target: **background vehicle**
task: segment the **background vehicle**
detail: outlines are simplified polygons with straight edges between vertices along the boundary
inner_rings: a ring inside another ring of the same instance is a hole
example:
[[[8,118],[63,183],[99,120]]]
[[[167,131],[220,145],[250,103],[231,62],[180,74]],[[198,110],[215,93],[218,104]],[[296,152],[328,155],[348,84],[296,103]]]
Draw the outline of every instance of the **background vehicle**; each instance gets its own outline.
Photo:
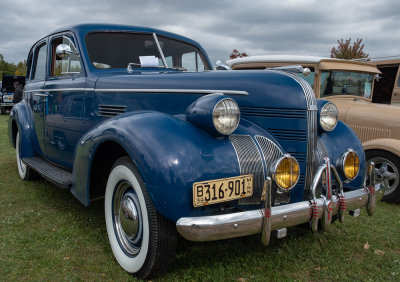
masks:
[[[371,61],[372,64],[376,65],[382,74],[380,79],[375,83],[373,101],[374,102],[384,103],[389,104],[400,105],[400,71],[399,67],[400,63],[400,59],[394,59],[392,60],[387,60]]]
[[[13,101],[14,89],[15,91],[14,82],[18,81],[20,85],[24,86],[25,84],[25,76],[17,76],[3,75],[2,82],[0,97],[0,114],[5,114],[7,110],[11,110],[14,104]]]
[[[366,154],[367,162],[375,162],[377,180],[386,187],[383,199],[389,202],[400,202],[400,108],[396,106],[385,105],[373,103],[374,84],[381,72],[372,64],[363,62],[308,56],[272,55],[268,56],[253,56],[228,60],[226,64],[235,70],[252,69],[261,69],[285,66],[300,65],[311,70],[310,76],[300,75],[312,86],[316,97],[326,99],[335,103],[339,110],[339,118],[351,127],[356,133],[362,142]]]
[[[37,174],[68,190],[86,206],[96,199],[104,197],[107,232],[114,256],[123,269],[143,279],[159,275],[167,266],[175,251],[177,232],[187,239],[195,241],[216,240],[261,233],[262,243],[266,246],[274,229],[283,237],[287,227],[310,222],[313,231],[317,231],[319,219],[324,229],[328,229],[334,216],[343,222],[345,212],[365,207],[371,216],[375,207],[375,185],[364,186],[366,165],[361,143],[350,128],[338,120],[335,104],[322,100],[316,100],[309,85],[302,78],[278,72],[230,72],[210,71],[212,67],[206,54],[199,44],[187,38],[159,30],[127,26],[90,24],[64,28],[51,33],[34,44],[28,55],[27,81],[22,102],[14,106],[9,118],[9,137],[16,150],[19,176],[27,181]],[[290,101],[279,93],[291,93]]]

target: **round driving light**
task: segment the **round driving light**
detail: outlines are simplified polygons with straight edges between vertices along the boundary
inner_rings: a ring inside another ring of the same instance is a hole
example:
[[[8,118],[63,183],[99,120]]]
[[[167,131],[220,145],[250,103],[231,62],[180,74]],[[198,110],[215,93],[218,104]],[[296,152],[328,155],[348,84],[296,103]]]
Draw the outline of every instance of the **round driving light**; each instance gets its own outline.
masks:
[[[273,165],[272,170],[272,177],[278,187],[286,191],[291,189],[296,185],[299,178],[300,170],[298,163],[293,157],[288,154],[286,154],[281,158]]]
[[[322,108],[320,114],[320,124],[324,131],[332,131],[336,127],[338,120],[338,111],[336,105],[332,103],[326,103]]]
[[[358,155],[352,150],[350,150],[341,156],[341,164],[342,170],[345,176],[348,180],[353,180],[358,174],[360,166],[359,159]]]
[[[216,130],[221,134],[228,135],[235,131],[238,126],[240,119],[240,112],[239,107],[235,101],[228,98],[220,100],[215,106],[212,115],[213,119],[213,123]]]

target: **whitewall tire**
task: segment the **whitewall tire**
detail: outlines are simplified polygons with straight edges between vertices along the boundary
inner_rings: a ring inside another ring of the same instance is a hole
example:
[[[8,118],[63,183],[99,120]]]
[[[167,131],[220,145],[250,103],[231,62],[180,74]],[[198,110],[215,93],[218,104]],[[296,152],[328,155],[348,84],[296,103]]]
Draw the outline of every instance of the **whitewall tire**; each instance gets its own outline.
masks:
[[[105,196],[105,216],[107,232],[112,250],[116,259],[123,269],[130,273],[133,273],[140,278],[144,279],[157,276],[163,272],[174,254],[176,245],[176,230],[174,225],[156,212],[148,195],[143,181],[139,173],[129,158],[123,157],[116,161],[112,168],[107,181]]]

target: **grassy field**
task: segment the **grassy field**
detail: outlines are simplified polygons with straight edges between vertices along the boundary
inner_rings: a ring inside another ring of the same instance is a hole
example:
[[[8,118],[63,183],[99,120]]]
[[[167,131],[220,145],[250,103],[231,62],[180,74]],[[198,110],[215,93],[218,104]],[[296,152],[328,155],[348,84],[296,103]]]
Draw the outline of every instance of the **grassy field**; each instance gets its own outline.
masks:
[[[288,230],[288,236],[282,239],[273,238],[269,247],[265,248],[260,244],[259,236],[252,236],[228,240],[204,243],[195,243],[180,239],[176,257],[169,269],[158,281],[200,281],[221,281],[322,280],[338,281],[343,280],[372,281],[400,280],[400,206],[379,202],[374,216],[368,217],[364,209],[358,218],[345,217],[345,224],[335,223],[329,232],[318,232],[314,234],[307,227],[297,227]],[[9,143],[7,133],[7,116],[0,116],[0,281],[17,280],[88,280],[92,281],[105,280],[136,280],[133,276],[127,274],[119,267],[112,254],[106,233],[102,201],[97,202],[88,208],[83,207],[70,193],[42,180],[26,182],[19,179],[15,158],[15,151]]]

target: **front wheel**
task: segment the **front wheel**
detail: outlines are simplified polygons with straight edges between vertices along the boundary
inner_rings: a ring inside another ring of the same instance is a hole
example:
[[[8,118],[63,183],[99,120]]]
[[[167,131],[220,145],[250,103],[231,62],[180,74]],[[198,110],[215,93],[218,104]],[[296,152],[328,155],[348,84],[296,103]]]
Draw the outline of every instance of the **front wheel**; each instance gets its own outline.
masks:
[[[161,215],[157,213],[150,199],[143,181],[139,173],[131,161],[128,157],[123,157],[116,161],[112,168],[108,178],[105,197],[105,215],[107,231],[112,250],[116,259],[123,269],[130,273],[135,274],[139,279],[144,279],[158,276],[164,271],[174,255],[176,247],[177,238],[175,225]]]
[[[366,151],[367,166],[370,162],[374,162],[375,168],[376,181],[384,186],[385,190],[382,200],[387,202],[400,203],[400,158],[390,153],[385,151],[375,150]]]

